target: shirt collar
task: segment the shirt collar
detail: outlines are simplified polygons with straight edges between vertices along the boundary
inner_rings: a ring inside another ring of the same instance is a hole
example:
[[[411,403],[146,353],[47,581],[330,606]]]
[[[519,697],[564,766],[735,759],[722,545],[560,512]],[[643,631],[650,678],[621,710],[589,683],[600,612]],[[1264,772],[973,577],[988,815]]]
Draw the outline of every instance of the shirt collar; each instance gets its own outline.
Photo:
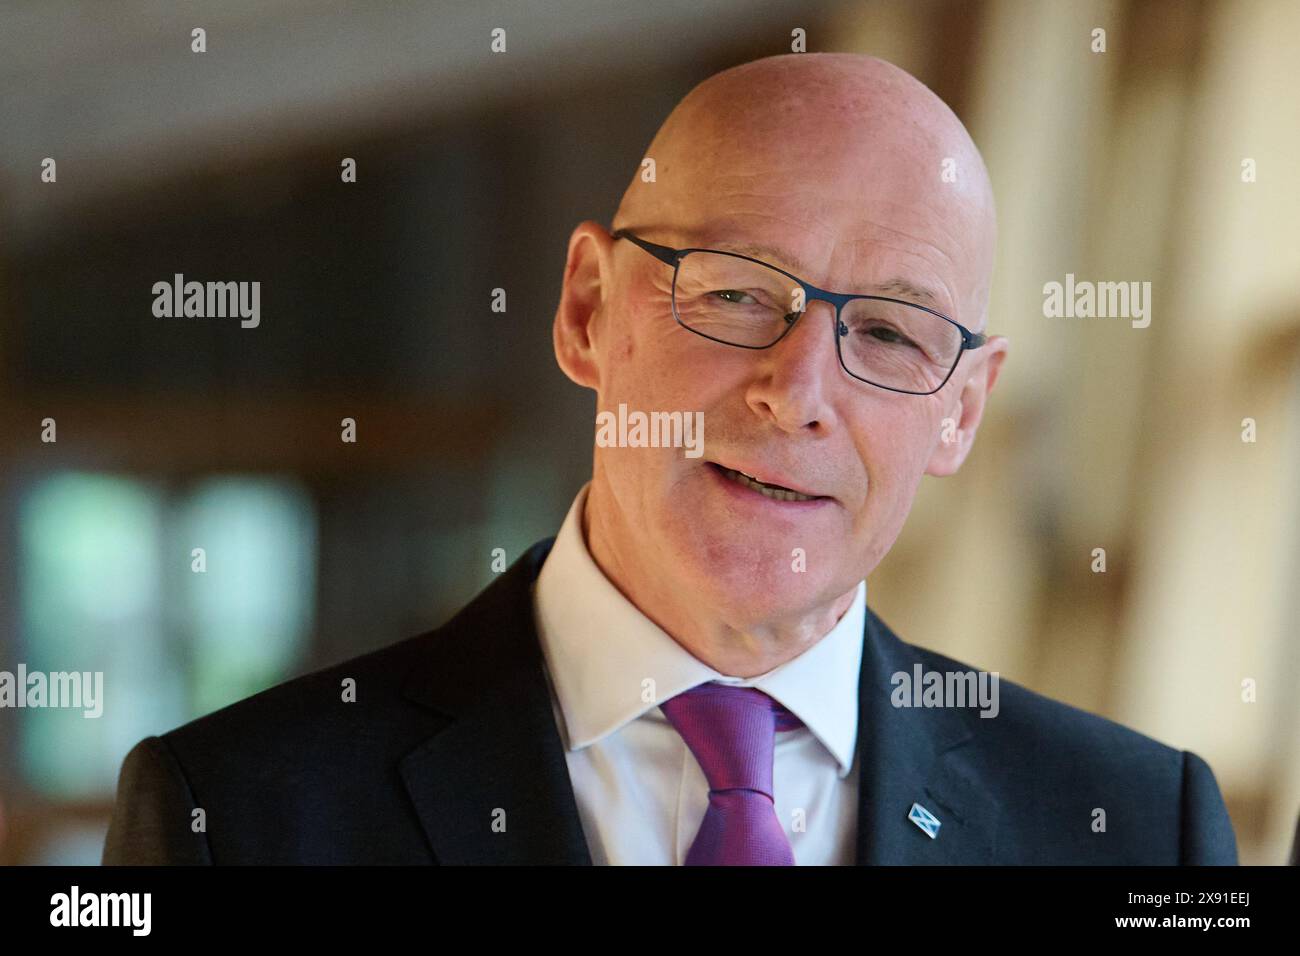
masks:
[[[829,633],[796,657],[757,677],[740,678],[723,675],[694,657],[638,609],[605,577],[590,555],[582,531],[582,516],[590,481],[577,494],[534,585],[534,606],[541,643],[565,725],[566,746],[573,751],[594,743],[679,693],[708,681],[759,688],[796,714],[836,759],[841,779],[850,771],[855,750],[858,718],[858,687],[865,619],[866,581],[860,581],[852,603]]]

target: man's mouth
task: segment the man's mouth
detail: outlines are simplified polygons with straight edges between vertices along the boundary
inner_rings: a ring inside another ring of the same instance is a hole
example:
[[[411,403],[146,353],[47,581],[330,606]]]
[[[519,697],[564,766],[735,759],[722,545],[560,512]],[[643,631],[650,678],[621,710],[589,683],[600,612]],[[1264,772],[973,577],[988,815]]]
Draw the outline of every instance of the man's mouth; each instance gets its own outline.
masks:
[[[780,501],[809,501],[820,500],[826,496],[807,495],[779,485],[763,482],[743,472],[720,465],[714,462],[709,462],[710,466],[714,468],[727,479],[756,491],[768,498]]]

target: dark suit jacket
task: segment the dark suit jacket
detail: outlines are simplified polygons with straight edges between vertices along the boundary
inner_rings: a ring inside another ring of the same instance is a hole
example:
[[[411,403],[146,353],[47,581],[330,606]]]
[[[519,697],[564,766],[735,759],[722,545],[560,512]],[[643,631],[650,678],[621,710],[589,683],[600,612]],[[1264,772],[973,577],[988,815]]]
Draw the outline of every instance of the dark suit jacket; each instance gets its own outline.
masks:
[[[212,863],[587,864],[591,863],[553,714],[529,591],[554,538],[537,543],[443,627],[278,686],[136,745],[124,759],[103,858],[105,863]],[[868,609],[860,680],[858,864],[1236,864],[1235,837],[1213,774],[1203,759],[1002,680],[999,715],[983,719],[976,708],[896,708],[890,703],[892,673],[971,668],[901,641]],[[933,840],[907,818],[914,801],[932,811],[942,823]],[[356,702],[342,702],[342,684],[355,680]],[[1105,832],[1093,832],[1094,807],[1105,810]],[[492,825],[498,808],[505,811],[505,832]],[[204,810],[206,825],[195,832],[196,807]]]

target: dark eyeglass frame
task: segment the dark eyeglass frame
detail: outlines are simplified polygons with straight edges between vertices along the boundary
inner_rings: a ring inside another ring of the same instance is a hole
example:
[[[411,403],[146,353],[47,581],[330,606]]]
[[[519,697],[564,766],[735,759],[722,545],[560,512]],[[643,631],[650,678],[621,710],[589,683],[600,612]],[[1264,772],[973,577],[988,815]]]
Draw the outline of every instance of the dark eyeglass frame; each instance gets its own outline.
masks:
[[[989,340],[986,334],[973,332],[942,313],[916,303],[886,296],[838,293],[819,288],[780,268],[762,260],[736,252],[702,247],[673,248],[644,240],[624,228],[611,233],[613,239],[626,238],[662,262],[674,268],[672,298],[674,318],[684,329],[707,339],[734,347],[760,350],[773,347],[786,337],[799,321],[797,317],[773,342],[763,346],[740,345],[705,334],[685,324],[677,312],[675,294],[680,264],[692,252],[707,252],[747,260],[788,277],[804,291],[805,310],[796,314],[802,317],[810,301],[826,301],[835,307],[835,339],[837,356],[843,370],[853,378],[879,388],[903,394],[930,395],[942,389],[952,375],[965,351],[982,347]],[[840,320],[841,309],[850,302],[861,299],[891,302],[921,310],[953,325],[961,334],[962,346],[946,376],[934,389],[922,392],[895,388],[877,383],[856,374],[849,369],[842,354],[841,338],[849,331]]]

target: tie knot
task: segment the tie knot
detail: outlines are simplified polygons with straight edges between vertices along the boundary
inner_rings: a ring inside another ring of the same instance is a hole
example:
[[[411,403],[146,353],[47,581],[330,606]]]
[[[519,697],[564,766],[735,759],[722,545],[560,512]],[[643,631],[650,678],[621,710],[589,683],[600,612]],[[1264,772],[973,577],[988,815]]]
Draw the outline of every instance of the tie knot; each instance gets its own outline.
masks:
[[[712,791],[742,788],[772,796],[773,755],[776,731],[797,729],[803,722],[774,699],[756,688],[731,686],[710,682],[698,686],[664,702],[660,707],[697,759]]]

